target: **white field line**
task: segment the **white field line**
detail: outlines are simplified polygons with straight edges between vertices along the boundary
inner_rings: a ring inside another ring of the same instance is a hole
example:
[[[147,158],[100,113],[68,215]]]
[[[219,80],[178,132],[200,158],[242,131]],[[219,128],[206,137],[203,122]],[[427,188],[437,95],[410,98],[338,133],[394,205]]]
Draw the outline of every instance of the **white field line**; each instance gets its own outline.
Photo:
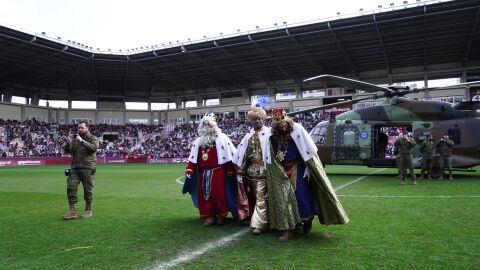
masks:
[[[480,195],[429,195],[380,195],[338,195],[336,196],[343,197],[350,197],[369,198],[480,198]]]
[[[87,246],[83,247],[75,247],[67,249],[64,251],[67,252],[72,250],[83,249],[88,249],[94,247],[92,246]]]
[[[215,241],[206,243],[196,250],[192,251],[186,251],[181,254],[176,258],[172,260],[165,262],[159,264],[151,269],[156,270],[160,270],[165,269],[176,266],[181,263],[193,260],[201,256],[207,252],[213,249],[224,246],[236,240],[250,231],[250,228],[244,228],[238,232]]]
[[[181,185],[185,184],[184,183],[184,182],[179,181],[182,179],[184,179],[184,176],[180,176],[182,177],[177,178],[175,181]]]
[[[335,191],[339,191],[340,190],[357,182],[362,180],[368,176],[369,176],[378,172],[385,170],[387,168],[383,168],[369,173],[366,175],[360,177],[345,184],[341,186],[334,189]]]
[[[176,266],[181,263],[193,260],[211,250],[217,248],[224,246],[236,240],[250,231],[249,227],[241,230],[229,236],[224,237],[216,241],[206,243],[197,249],[193,251],[186,251],[179,255],[174,259],[161,263],[150,269],[155,270],[169,269],[168,268]],[[346,187],[363,179],[372,174],[373,174],[386,169],[384,168],[360,177],[349,182],[335,189],[337,191]],[[183,178],[183,176],[176,179],[175,181],[183,186],[183,182],[179,180]]]

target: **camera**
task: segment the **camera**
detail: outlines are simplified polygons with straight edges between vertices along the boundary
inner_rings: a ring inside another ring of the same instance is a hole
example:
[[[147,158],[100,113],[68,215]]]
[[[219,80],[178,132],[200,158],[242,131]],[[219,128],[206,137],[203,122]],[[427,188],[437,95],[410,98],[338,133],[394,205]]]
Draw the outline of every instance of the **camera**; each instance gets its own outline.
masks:
[[[70,168],[66,168],[64,171],[65,176],[69,176],[70,175],[71,169]]]
[[[75,134],[71,135],[72,138],[76,138],[78,135],[79,134]]]

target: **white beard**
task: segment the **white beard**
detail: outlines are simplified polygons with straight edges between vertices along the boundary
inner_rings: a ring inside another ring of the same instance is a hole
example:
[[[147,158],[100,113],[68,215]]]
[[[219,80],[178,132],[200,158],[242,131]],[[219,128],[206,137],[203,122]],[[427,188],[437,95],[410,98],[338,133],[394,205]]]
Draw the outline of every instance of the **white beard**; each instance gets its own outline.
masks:
[[[220,129],[217,127],[207,128],[203,128],[203,127],[199,129],[200,140],[199,141],[200,146],[204,147],[208,146],[212,146],[216,143],[214,143],[217,136],[220,132]]]

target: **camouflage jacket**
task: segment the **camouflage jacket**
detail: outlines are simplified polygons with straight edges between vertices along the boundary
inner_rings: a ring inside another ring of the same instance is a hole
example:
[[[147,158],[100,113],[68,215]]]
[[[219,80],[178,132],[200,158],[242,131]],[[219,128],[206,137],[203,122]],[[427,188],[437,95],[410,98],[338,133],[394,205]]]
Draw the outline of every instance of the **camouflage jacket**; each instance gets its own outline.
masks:
[[[83,141],[81,142],[75,140],[66,143],[64,147],[64,151],[71,154],[73,159],[72,164],[72,169],[96,169],[96,154],[99,144],[99,142],[97,138],[89,133],[82,136]]]
[[[432,159],[433,157],[435,146],[435,142],[436,141],[427,139],[428,140],[424,140],[420,145],[420,150],[422,153],[422,158],[425,159]]]
[[[412,154],[412,150],[416,144],[414,140],[412,139],[406,140],[408,139],[402,138],[404,139],[400,138],[395,142],[394,147],[395,145],[395,154],[404,155],[410,155]]]
[[[453,147],[454,143],[451,139],[444,140],[443,139],[439,141],[436,146],[437,153],[441,154],[439,155],[442,156],[451,156],[451,148]]]

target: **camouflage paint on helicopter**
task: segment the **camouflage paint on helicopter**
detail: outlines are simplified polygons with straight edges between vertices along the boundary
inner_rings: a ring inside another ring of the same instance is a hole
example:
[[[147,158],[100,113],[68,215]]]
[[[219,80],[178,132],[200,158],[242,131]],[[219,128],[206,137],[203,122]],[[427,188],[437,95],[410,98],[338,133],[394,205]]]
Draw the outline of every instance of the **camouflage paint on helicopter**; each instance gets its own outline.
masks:
[[[370,92],[376,92],[380,89],[383,93],[359,99],[316,107],[291,114],[304,113],[338,105],[353,104],[361,100],[374,99],[386,96],[387,100],[376,106],[358,109],[345,112],[328,121],[322,121],[311,132],[312,139],[318,144],[320,158],[324,164],[340,164],[363,165],[374,167],[396,167],[395,159],[380,158],[376,155],[379,135],[383,128],[405,128],[409,130],[418,144],[425,139],[427,134],[432,134],[437,142],[444,134],[448,134],[455,143],[452,153],[454,167],[461,168],[468,168],[480,164],[480,110],[480,103],[470,103],[466,102],[454,106],[445,102],[413,100],[401,97],[409,93],[423,91],[418,89],[411,90],[404,87],[398,88],[394,87],[384,88],[362,82],[330,75],[323,75],[318,77],[326,83],[335,83],[336,85],[353,87]],[[414,150],[414,166],[420,168],[421,155],[418,146]]]

